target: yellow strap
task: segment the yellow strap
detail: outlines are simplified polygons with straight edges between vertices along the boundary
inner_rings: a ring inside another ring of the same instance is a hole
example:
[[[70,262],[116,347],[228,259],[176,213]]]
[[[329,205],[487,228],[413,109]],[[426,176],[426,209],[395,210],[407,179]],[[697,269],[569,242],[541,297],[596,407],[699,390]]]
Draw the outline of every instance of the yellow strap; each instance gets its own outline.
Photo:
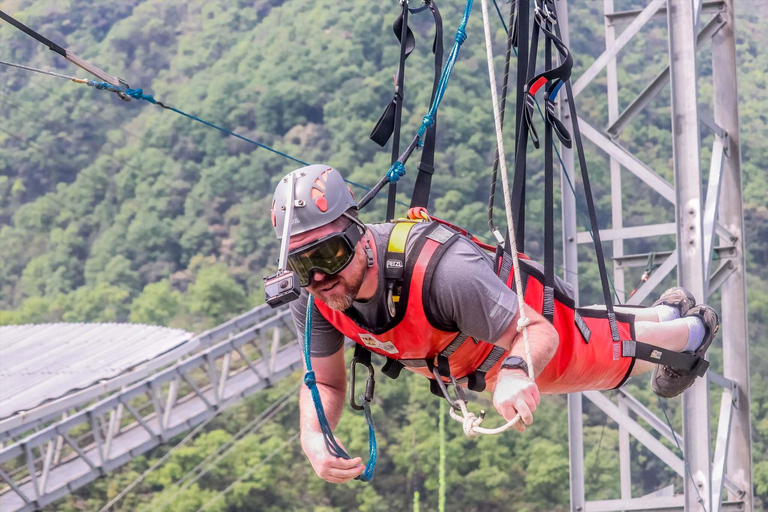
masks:
[[[413,222],[397,222],[395,225],[390,235],[388,243],[388,251],[392,253],[404,253],[407,240],[410,231],[416,223]]]

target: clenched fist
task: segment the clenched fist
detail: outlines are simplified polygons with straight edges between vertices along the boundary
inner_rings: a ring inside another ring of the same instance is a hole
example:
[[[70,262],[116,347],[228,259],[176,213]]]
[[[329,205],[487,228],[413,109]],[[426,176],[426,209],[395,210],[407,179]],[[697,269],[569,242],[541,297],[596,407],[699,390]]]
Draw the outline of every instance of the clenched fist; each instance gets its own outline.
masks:
[[[533,420],[533,415],[540,401],[540,395],[537,385],[523,371],[515,369],[502,369],[499,374],[493,398],[493,404],[497,411],[508,421],[512,420],[518,413],[521,417],[521,421],[514,425],[514,428],[522,432],[526,430],[526,425],[530,425]]]
[[[344,483],[357,477],[365,471],[365,466],[361,464],[362,460],[360,457],[350,459],[346,459],[335,457],[328,453],[322,434],[313,432],[308,434],[302,434],[302,447],[310,462],[314,470],[319,477],[331,483]],[[342,444],[337,437],[336,442],[343,448]]]

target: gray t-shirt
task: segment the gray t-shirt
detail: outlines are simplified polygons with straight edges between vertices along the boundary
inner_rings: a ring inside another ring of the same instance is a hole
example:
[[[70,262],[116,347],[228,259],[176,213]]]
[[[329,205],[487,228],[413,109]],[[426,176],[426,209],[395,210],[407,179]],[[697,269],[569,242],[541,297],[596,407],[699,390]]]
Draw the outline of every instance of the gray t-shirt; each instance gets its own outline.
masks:
[[[443,325],[456,326],[456,329],[476,339],[493,343],[497,341],[512,321],[518,309],[517,295],[507,287],[494,273],[492,257],[467,239],[462,237],[446,249],[436,266],[430,289],[429,304],[435,321]],[[374,297],[366,301],[355,301],[353,307],[361,314],[367,325],[382,325],[389,320],[384,281],[384,257],[387,247],[388,237],[393,223],[367,225],[373,234],[376,246],[379,281]],[[333,354],[343,347],[344,336],[323,317],[315,305],[312,323],[311,353],[313,357],[325,357]],[[303,288],[300,298],[290,304],[299,339],[303,344],[305,319],[308,294]],[[406,255],[415,243],[419,231],[428,228],[428,223],[414,225],[406,246]]]

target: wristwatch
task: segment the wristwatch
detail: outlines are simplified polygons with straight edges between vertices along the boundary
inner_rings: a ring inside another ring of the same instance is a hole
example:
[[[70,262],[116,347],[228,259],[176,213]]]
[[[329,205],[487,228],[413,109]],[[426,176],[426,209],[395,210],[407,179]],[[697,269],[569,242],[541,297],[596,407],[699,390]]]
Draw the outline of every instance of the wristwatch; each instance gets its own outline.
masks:
[[[519,369],[523,371],[527,376],[529,372],[528,366],[524,359],[518,356],[512,355],[505,358],[501,365],[501,369]]]

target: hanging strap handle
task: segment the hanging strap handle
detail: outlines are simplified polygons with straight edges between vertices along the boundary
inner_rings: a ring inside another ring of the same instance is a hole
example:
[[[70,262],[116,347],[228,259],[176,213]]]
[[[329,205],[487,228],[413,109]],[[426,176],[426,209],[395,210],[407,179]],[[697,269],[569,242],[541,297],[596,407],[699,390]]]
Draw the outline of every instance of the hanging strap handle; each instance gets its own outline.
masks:
[[[434,161],[437,121],[435,116],[434,124],[426,131],[421,160],[418,166],[418,173],[413,191],[410,207],[427,207],[431,189],[431,182],[434,171]],[[435,36],[433,44],[434,62],[434,77],[430,103],[434,100],[439,84],[442,70],[444,49],[443,40],[443,27],[441,15],[434,0],[429,0],[425,6],[430,8],[433,15],[435,24]]]

